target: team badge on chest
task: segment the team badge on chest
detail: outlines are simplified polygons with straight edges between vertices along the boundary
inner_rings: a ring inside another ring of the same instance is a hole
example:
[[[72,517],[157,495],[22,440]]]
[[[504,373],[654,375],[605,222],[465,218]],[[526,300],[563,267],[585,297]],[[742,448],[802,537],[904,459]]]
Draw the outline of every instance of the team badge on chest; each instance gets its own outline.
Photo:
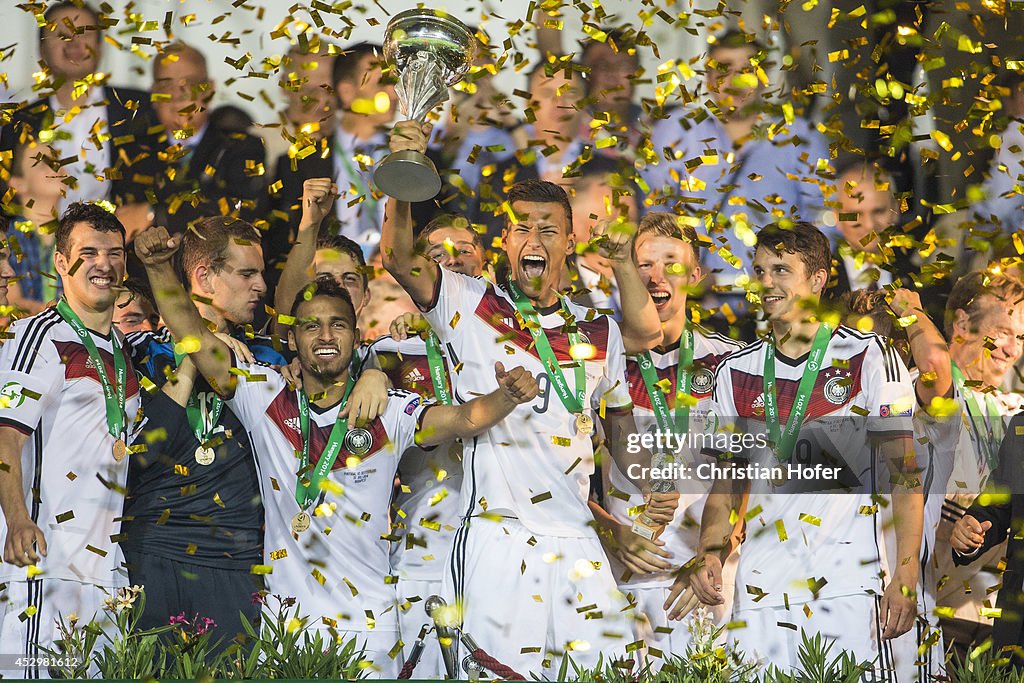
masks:
[[[366,454],[371,448],[373,444],[373,438],[371,434],[368,430],[361,428],[357,428],[348,431],[345,436],[343,443],[344,449],[353,455],[360,456]]]
[[[851,381],[849,377],[838,375],[827,380],[824,386],[823,391],[825,399],[830,403],[834,405],[842,405],[848,400],[851,390]]]
[[[698,395],[710,394],[713,388],[714,376],[711,370],[705,367],[694,367],[693,372],[693,376],[691,382],[691,393]]]

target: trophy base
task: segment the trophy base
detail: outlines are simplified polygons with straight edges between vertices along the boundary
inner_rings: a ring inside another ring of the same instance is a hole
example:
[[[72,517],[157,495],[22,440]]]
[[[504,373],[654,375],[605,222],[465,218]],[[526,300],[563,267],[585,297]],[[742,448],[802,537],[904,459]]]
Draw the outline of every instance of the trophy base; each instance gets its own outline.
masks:
[[[655,541],[657,538],[663,530],[663,526],[650,526],[642,521],[638,518],[633,520],[631,529],[632,533],[637,535],[649,541]]]
[[[384,193],[400,201],[411,202],[427,201],[437,196],[441,188],[441,179],[433,163],[425,154],[412,150],[405,150],[390,154],[376,168],[373,176],[376,186]]]

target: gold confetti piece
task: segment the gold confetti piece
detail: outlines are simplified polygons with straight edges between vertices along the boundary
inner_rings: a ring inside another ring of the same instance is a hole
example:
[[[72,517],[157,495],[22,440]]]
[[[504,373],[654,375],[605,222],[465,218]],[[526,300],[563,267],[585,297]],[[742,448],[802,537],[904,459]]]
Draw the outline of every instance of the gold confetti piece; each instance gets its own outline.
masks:
[[[551,492],[545,492],[534,496],[531,499],[531,503],[536,504],[543,502],[552,498]]]
[[[780,542],[784,542],[788,540],[788,534],[787,534],[783,520],[776,520],[775,525],[776,531]]]
[[[322,586],[326,584],[326,579],[324,576],[317,568],[313,568],[310,573],[317,581]]]
[[[162,525],[166,524],[171,514],[171,510],[169,508],[165,508],[162,512],[156,523],[158,525]]]
[[[358,596],[359,592],[356,588],[346,576],[342,579],[348,587],[353,597]]]
[[[744,519],[748,522],[755,518],[763,512],[763,509],[761,505],[757,505],[751,510],[747,512]]]
[[[108,552],[95,547],[91,545],[87,545],[85,549],[102,557],[106,557],[108,554]]]
[[[68,511],[61,514],[57,515],[56,520],[58,524],[62,523],[69,520],[73,519],[75,516],[73,511]]]
[[[70,471],[65,475],[69,481],[73,481],[77,479],[77,475],[74,472]]]
[[[273,573],[273,567],[269,565],[256,564],[258,565],[252,565],[250,569],[250,573],[256,575],[268,575]]]
[[[188,476],[189,472],[189,468],[182,464],[176,463],[174,467],[175,474],[184,476]]]
[[[275,550],[270,553],[270,558],[273,560],[278,560],[286,558],[288,555],[287,549],[281,549],[279,550]]]
[[[194,555],[198,549],[196,544],[188,544],[186,548],[186,554],[190,555]]]
[[[948,135],[941,131],[937,130],[931,132],[932,139],[943,149],[948,152],[953,151],[953,145]]]
[[[801,513],[798,517],[799,521],[807,523],[816,526],[820,527],[821,523],[821,518],[816,516],[805,513]]]
[[[764,590],[756,586],[748,584],[746,588],[748,594],[754,596],[753,602],[757,602],[761,600],[768,595]]]

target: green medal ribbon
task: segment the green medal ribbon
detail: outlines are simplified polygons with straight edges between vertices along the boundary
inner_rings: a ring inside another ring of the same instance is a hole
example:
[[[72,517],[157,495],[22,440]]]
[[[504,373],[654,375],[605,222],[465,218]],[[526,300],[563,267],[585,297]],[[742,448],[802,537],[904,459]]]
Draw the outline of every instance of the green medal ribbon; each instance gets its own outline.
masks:
[[[509,293],[517,309],[527,323],[527,327],[534,340],[536,349],[542,363],[548,371],[550,381],[564,407],[572,414],[583,414],[586,384],[584,360],[575,361],[574,375],[575,383],[575,395],[570,391],[565,377],[544,330],[539,321],[539,317],[531,303],[510,277],[507,282]],[[570,348],[579,344],[579,335],[574,326],[568,335]],[[559,297],[563,311],[569,314],[564,298]]]
[[[1002,415],[993,397],[987,392],[983,393],[986,406],[987,413],[982,411],[976,397],[977,392],[968,389],[965,385],[965,378],[962,372],[955,363],[951,363],[951,371],[958,390],[965,400],[968,407],[969,417],[974,418],[968,420],[982,451],[979,458],[979,465],[983,457],[987,457],[990,468],[994,469],[998,463],[998,453],[1003,437],[1004,428],[1002,421]],[[987,433],[983,435],[978,432],[976,420],[983,419]]]
[[[682,344],[677,366],[675,410],[670,411],[663,391],[658,386],[659,378],[648,350],[640,354],[638,364],[659,428],[664,432],[683,434],[688,431],[689,421],[689,406],[682,399],[690,393],[694,346],[694,338],[691,330],[685,329],[681,339]]]
[[[448,388],[445,367],[440,349],[440,341],[432,330],[426,340],[426,350],[430,374],[435,398],[442,404],[451,406],[452,400]]]
[[[821,323],[814,338],[811,349],[784,432],[780,432],[780,425],[777,401],[775,370],[775,343],[774,336],[768,340],[764,364],[763,383],[765,410],[765,420],[771,442],[780,461],[789,461],[804,418],[811,394],[832,334],[832,327],[825,323]]]
[[[110,331],[116,380],[116,386],[111,385],[104,363],[97,347],[89,331],[64,298],[61,298],[56,307],[57,312],[70,325],[82,342],[96,371],[103,390],[108,431],[115,439],[124,439],[126,417],[125,408],[126,402],[127,366],[118,338],[116,330],[112,327]]]
[[[220,397],[215,395],[211,401],[209,410],[210,420],[210,430],[207,431],[199,404],[198,394],[193,390],[189,396],[186,407],[186,416],[196,438],[201,446],[205,446],[213,430],[218,424],[223,409],[224,403]]]
[[[224,401],[215,394],[210,404],[209,413],[211,417],[210,430],[206,431],[199,403],[198,396],[193,383],[193,388],[189,395],[186,406],[186,414],[187,420],[198,442],[204,447],[212,432],[218,424],[223,409]],[[174,351],[175,365],[179,367],[186,354]],[[172,338],[172,348],[177,345]]]
[[[335,463],[348,429],[348,419],[344,418],[336,420],[324,450],[307,483],[303,481],[303,472],[309,468],[310,429],[309,406],[304,390],[297,390],[301,432],[303,441],[303,446],[298,470],[295,497],[304,511],[319,495],[321,482],[325,479]],[[341,410],[345,406],[355,383],[353,378],[350,374],[341,403]]]

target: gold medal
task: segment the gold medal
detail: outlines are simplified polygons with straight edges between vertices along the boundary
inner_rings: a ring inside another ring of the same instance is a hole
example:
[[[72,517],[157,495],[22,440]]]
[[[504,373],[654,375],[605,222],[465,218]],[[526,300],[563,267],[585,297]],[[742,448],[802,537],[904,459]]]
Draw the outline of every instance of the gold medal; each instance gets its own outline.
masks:
[[[112,453],[115,461],[119,463],[124,460],[128,453],[128,448],[125,442],[120,438],[115,440],[112,449]]]
[[[578,433],[582,436],[588,436],[592,434],[594,430],[594,422],[592,417],[586,413],[581,413],[576,416],[575,425]]]
[[[291,521],[291,528],[294,533],[301,533],[307,530],[311,524],[311,517],[304,511],[300,511],[294,515]]]
[[[195,460],[199,465],[206,466],[213,464],[215,460],[215,454],[213,449],[200,445],[195,450]]]

